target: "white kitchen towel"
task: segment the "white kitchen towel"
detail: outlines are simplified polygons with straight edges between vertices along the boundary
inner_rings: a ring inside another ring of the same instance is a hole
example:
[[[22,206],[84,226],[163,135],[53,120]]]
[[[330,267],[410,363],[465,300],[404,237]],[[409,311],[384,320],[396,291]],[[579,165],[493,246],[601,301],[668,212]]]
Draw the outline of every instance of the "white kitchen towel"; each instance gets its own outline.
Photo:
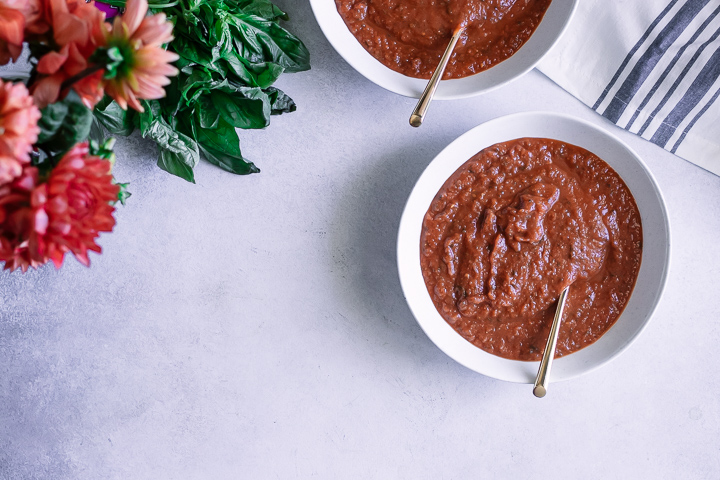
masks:
[[[720,176],[720,76],[720,0],[579,0],[578,9],[568,29],[554,49],[540,63],[538,69],[566,90],[612,122]]]

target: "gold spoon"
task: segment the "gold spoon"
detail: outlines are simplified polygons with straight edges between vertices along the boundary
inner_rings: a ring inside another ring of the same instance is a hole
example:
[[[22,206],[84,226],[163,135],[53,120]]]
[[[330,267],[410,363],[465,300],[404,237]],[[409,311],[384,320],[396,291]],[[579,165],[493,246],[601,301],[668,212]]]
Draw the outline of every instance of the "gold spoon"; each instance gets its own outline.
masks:
[[[569,291],[569,286],[564,289],[560,295],[548,338],[534,385],[533,393],[536,397],[541,398],[545,396],[547,392],[547,377],[550,371],[554,357],[555,350],[557,342],[559,328],[567,295]]]
[[[465,25],[459,27],[454,33],[447,48],[442,56],[439,64],[428,83],[419,100],[410,118],[410,125],[414,127],[419,127],[422,123],[427,110],[445,70],[448,62],[457,43],[461,35],[465,29]]]

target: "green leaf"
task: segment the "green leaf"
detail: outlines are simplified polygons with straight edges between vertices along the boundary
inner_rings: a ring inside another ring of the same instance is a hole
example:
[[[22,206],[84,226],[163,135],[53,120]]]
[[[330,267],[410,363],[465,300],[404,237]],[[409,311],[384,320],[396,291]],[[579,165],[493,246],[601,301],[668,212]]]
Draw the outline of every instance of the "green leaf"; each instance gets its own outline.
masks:
[[[199,127],[193,122],[192,129],[205,159],[217,166],[225,170],[237,174],[243,175],[261,172],[254,164],[243,157],[239,145],[239,139],[236,131],[234,127],[221,119],[216,129],[204,129]]]
[[[159,115],[160,109],[157,101],[143,102],[145,110],[140,116],[140,129],[143,137],[153,139],[159,148],[158,166],[162,169],[195,184],[193,169],[199,163],[199,149],[195,140],[171,127],[163,117]]]
[[[111,135],[117,135],[128,136],[134,131],[135,127],[134,120],[137,113],[133,110],[124,110],[110,97],[106,95],[95,107],[93,111],[95,117]]]
[[[42,116],[38,124],[40,131],[38,138],[37,146],[53,157],[60,157],[76,144],[85,141],[89,136],[93,120],[93,112],[83,104],[81,98],[71,89],[65,99],[49,105],[42,110]]]
[[[157,122],[159,118],[162,119],[161,114],[161,108],[160,104],[156,99],[151,101],[141,101],[144,111],[137,114],[138,119],[137,124],[143,137],[147,137],[149,131],[153,124]]]
[[[38,126],[40,130],[38,137],[38,143],[43,144],[47,142],[54,137],[62,126],[64,121],[68,114],[69,110],[69,105],[66,103],[61,101],[49,105],[41,111],[41,118],[38,122]]]
[[[178,81],[181,85],[182,97],[187,105],[192,103],[204,92],[209,90],[214,81],[209,70],[202,68],[192,68],[190,75],[181,74],[182,78]]]
[[[244,89],[233,94],[230,94],[215,90],[211,95],[212,103],[224,120],[231,125],[238,128],[249,129],[258,129],[266,127],[270,121],[270,113],[271,109],[268,97],[262,90],[258,88],[252,89]]]
[[[93,121],[91,127],[89,136],[90,140],[100,143],[104,142],[105,136],[105,130],[98,120],[97,117],[93,116]]]
[[[271,103],[271,115],[279,115],[284,113],[288,113],[296,111],[297,107],[294,101],[286,94],[280,90],[274,87],[271,87],[264,90],[268,97]]]
[[[224,77],[227,73],[228,69],[218,58],[213,58],[211,50],[200,42],[195,38],[188,38],[183,34],[175,34],[178,36],[171,42],[171,48],[174,51],[188,62],[201,65],[209,70],[216,72]]]
[[[161,149],[157,163],[160,168],[189,182],[195,183],[193,167],[188,165],[187,156],[177,152]]]
[[[210,96],[206,95],[198,98],[196,106],[196,113],[201,127],[211,129],[217,127],[220,117],[220,113],[214,104]]]
[[[296,37],[276,23],[254,15],[241,14],[236,16],[227,17],[227,21],[233,26],[233,35],[237,51],[248,60],[253,63],[270,62],[278,64],[289,72],[296,72],[309,70],[309,52],[303,43]]]
[[[170,84],[164,87],[165,93],[165,97],[159,100],[162,110],[163,115],[167,117],[176,117],[186,105],[183,99],[178,77],[172,77]]]
[[[245,13],[262,17],[267,20],[275,21],[279,19],[285,20],[289,19],[288,15],[268,0],[243,0],[245,1],[240,1],[238,5]]]
[[[205,159],[211,163],[229,172],[240,175],[246,175],[260,172],[260,169],[255,166],[252,162],[248,161],[241,156],[234,155],[224,151],[208,148],[201,145],[200,148]]]
[[[262,63],[249,65],[247,69],[254,74],[255,82],[256,86],[262,88],[266,88],[273,84],[280,76],[281,74],[285,72],[285,69],[279,65],[269,62],[264,62]]]
[[[119,183],[115,182],[120,188],[118,194],[118,200],[124,207],[126,204],[126,202],[128,198],[132,195],[128,190],[129,183]]]

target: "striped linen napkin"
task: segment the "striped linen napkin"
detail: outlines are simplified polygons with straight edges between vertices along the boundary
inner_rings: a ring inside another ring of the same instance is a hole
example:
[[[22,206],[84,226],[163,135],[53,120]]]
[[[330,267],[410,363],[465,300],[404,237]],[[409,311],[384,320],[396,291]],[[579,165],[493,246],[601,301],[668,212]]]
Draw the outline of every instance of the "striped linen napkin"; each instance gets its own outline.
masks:
[[[578,10],[567,31],[557,45],[538,66],[539,70],[566,90],[612,122],[720,176],[720,102],[716,102],[720,94],[720,0],[579,0]]]

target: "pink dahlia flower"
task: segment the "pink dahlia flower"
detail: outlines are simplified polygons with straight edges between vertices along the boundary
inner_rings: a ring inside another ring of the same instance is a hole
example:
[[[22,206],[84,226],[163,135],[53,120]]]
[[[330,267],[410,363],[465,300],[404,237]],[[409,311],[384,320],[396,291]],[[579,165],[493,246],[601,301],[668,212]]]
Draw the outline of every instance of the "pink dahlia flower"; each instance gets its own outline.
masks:
[[[178,71],[171,63],[180,57],[175,53],[161,47],[172,40],[172,25],[163,13],[147,16],[148,4],[146,0],[129,0],[124,15],[115,17],[111,31],[106,32],[106,43],[108,47],[116,47],[121,51],[125,61],[119,66],[115,76],[105,80],[105,92],[109,95],[124,109],[129,105],[137,111],[144,111],[138,99],[157,99],[166,96],[163,87],[171,83],[167,77],[177,75]]]

